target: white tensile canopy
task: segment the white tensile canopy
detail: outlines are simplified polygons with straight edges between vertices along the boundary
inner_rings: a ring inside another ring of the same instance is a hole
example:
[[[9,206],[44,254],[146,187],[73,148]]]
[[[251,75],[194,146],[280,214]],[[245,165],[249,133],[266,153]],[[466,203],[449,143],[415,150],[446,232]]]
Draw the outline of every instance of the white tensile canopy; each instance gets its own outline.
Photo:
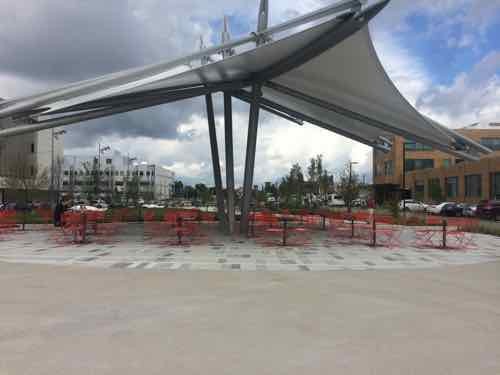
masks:
[[[199,96],[209,97],[211,93],[219,92],[252,103],[248,138],[255,136],[250,130],[252,122],[258,122],[258,109],[263,109],[295,121],[306,121],[376,148],[387,150],[390,146],[390,136],[397,135],[426,144],[443,151],[472,161],[489,150],[422,115],[405,100],[385,73],[373,47],[367,23],[386,6],[387,0],[365,7],[357,0],[346,0],[278,26],[261,28],[250,36],[201,51],[195,54],[178,60],[112,74],[29,97],[0,102],[0,138],[73,123]],[[246,167],[252,170],[245,172],[245,184],[251,183],[253,177],[252,151],[255,147],[249,138]],[[267,10],[267,2],[262,0],[260,15]],[[211,97],[206,104],[211,107]]]

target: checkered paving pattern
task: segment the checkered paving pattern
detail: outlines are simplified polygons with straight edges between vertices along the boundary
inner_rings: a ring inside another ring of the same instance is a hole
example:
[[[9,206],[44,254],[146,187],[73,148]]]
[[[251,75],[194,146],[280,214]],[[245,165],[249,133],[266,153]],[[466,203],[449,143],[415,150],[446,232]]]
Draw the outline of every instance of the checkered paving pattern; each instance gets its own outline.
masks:
[[[167,271],[177,270],[182,271],[208,270],[219,271],[322,271],[345,270],[402,269],[416,269],[480,263],[500,260],[500,238],[483,235],[475,235],[474,240],[476,247],[468,250],[454,250],[424,249],[408,246],[393,249],[380,247],[375,248],[358,244],[337,244],[328,239],[326,232],[318,231],[313,234],[311,244],[304,246],[263,246],[252,239],[231,238],[218,234],[214,229],[207,235],[205,243],[180,246],[152,241],[148,238],[140,224],[130,224],[123,233],[117,236],[118,241],[99,244],[95,242],[84,244],[59,244],[53,241],[50,232],[39,230],[32,230],[16,233],[0,240],[0,261],[6,262],[60,265],[75,265],[116,269],[137,269]]]

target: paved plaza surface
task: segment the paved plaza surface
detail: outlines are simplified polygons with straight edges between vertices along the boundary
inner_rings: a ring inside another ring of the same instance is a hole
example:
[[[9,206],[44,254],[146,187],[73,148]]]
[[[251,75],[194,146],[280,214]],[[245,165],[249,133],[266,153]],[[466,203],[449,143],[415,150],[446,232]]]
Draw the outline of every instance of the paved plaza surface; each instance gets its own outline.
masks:
[[[402,248],[372,247],[357,243],[351,244],[338,243],[332,240],[325,231],[313,231],[310,243],[306,246],[292,246],[264,245],[255,239],[229,238],[218,233],[216,226],[206,226],[203,230],[205,234],[204,239],[189,245],[179,246],[164,240],[150,237],[142,224],[125,224],[118,233],[103,242],[90,238],[90,243],[82,245],[66,243],[61,244],[54,235],[56,230],[49,231],[31,228],[27,232],[10,235],[0,242],[0,261],[14,263],[28,263],[91,267],[143,269],[155,271],[190,270],[273,271],[321,271],[344,270],[409,269],[432,268],[489,262],[500,259],[500,237],[474,234],[475,247],[465,250],[446,250],[412,247],[412,229],[404,230]]]
[[[424,269],[318,272],[152,272],[145,270],[107,269],[70,265],[66,267],[26,264],[0,263],[0,374],[47,375],[70,374],[385,374],[500,374],[500,262]]]

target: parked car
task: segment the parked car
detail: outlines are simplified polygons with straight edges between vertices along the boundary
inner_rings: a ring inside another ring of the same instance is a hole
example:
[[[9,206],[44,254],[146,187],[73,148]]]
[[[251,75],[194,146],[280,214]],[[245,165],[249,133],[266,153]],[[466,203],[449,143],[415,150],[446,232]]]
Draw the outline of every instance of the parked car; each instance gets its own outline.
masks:
[[[477,216],[483,219],[487,219],[500,220],[500,201],[496,200],[484,200],[479,203],[477,207]]]
[[[431,214],[440,215],[442,214],[442,211],[445,206],[449,204],[454,204],[454,202],[444,202],[437,205],[431,205],[426,208],[426,212]]]
[[[467,204],[469,205],[465,205],[463,209],[463,216],[470,217],[475,217],[476,215],[477,209],[477,205],[473,205]]]
[[[359,199],[355,199],[352,204],[354,208],[355,207],[364,208],[368,206],[367,201],[367,200],[357,198]]]
[[[449,203],[444,206],[443,207],[441,211],[441,215],[446,216],[458,217],[463,215],[463,205],[461,204],[453,203]]]
[[[107,210],[107,209],[100,208],[88,205],[76,205],[70,208],[69,207],[69,211],[73,211],[77,212],[82,211],[96,211],[103,212]]]
[[[160,209],[165,207],[156,203],[147,203],[149,204],[144,204],[143,203],[142,208],[151,209]],[[195,206],[197,206],[196,204]]]
[[[406,200],[401,200],[399,203],[399,209],[402,210],[404,209],[408,211],[415,212],[424,212],[427,206],[423,203],[415,200],[408,199]]]
[[[344,202],[342,195],[330,194],[328,196],[328,201],[327,205],[333,207],[341,207],[345,206],[345,200]]]

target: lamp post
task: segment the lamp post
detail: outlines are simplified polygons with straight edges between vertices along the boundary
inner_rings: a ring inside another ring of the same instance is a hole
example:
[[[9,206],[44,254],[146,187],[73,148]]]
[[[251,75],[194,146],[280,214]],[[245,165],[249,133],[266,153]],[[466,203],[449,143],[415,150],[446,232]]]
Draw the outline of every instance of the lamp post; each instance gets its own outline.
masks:
[[[54,182],[55,173],[54,164],[54,139],[59,139],[59,136],[65,134],[66,132],[65,130],[55,131],[53,127],[51,130],[51,171],[50,192],[50,200],[52,207],[55,203]]]
[[[132,158],[127,155],[127,165],[126,182],[125,186],[126,202],[127,207],[128,207],[129,199],[129,192],[130,174],[130,166],[132,162],[137,160],[137,158],[136,157],[132,157]]]
[[[349,194],[353,193],[352,192],[352,166],[356,164],[358,164],[358,162],[349,161]],[[348,212],[351,213],[352,209],[352,199],[349,199],[349,201]],[[349,197],[352,198],[352,197],[353,196]]]
[[[405,139],[403,142],[403,157],[402,176],[402,194],[401,192],[403,203],[403,213],[407,212],[406,211],[406,177],[405,179],[406,171],[406,145],[407,143]]]
[[[101,145],[102,144],[98,143],[98,164],[97,177],[96,190],[97,200],[99,200],[100,186],[100,179],[101,167],[100,169],[101,163],[101,154],[106,151],[109,151],[111,148],[108,146],[101,147]]]

